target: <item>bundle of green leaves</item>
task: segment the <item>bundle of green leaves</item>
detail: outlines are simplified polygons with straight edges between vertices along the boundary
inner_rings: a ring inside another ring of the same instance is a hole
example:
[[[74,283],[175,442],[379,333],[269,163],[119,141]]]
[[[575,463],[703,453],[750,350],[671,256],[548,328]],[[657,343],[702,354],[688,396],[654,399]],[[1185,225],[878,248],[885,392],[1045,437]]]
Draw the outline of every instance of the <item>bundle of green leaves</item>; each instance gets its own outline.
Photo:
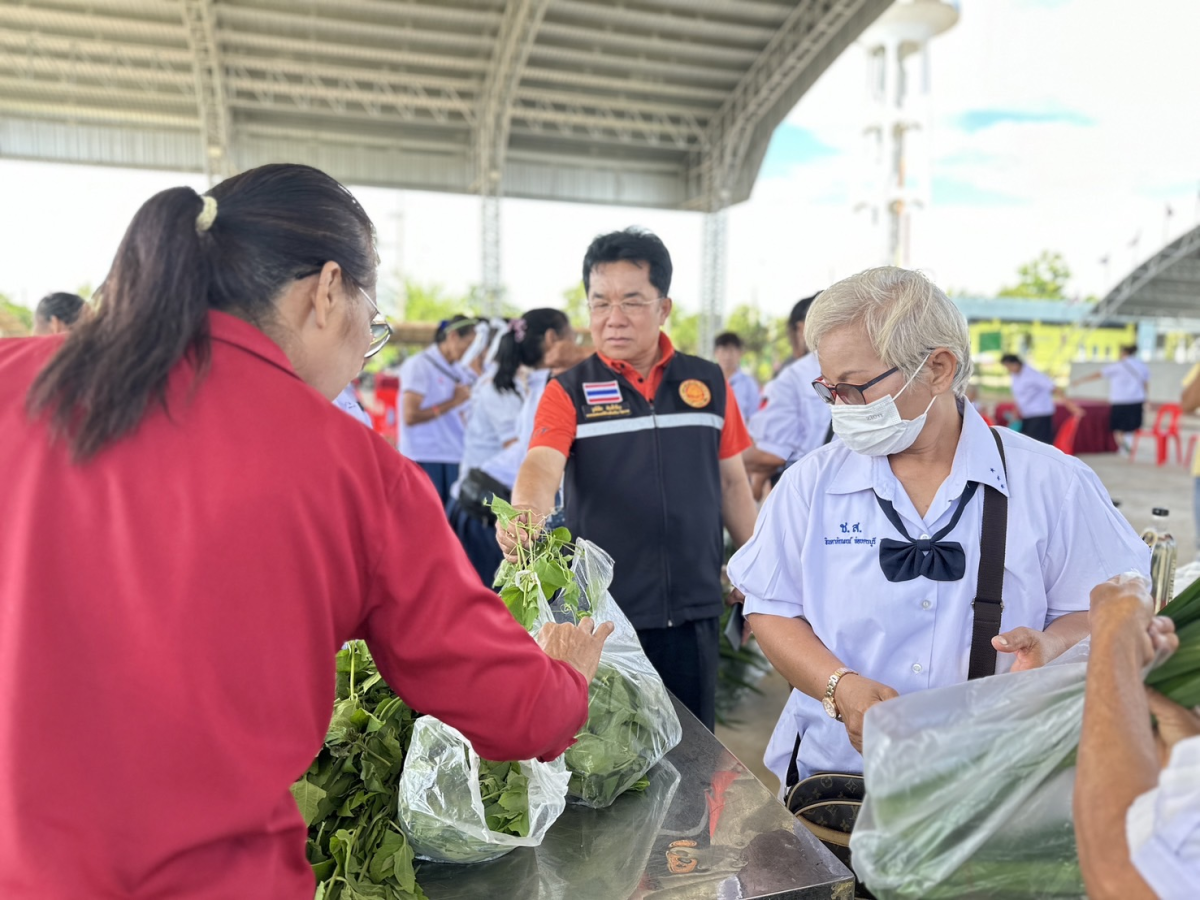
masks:
[[[1149,673],[1146,683],[1176,702],[1188,708],[1200,705],[1200,579],[1181,591],[1163,610],[1162,614],[1172,619],[1176,627],[1179,643],[1179,649],[1161,665]]]
[[[494,833],[525,837],[530,834],[529,780],[518,762],[497,763],[479,759],[479,784],[487,828]],[[406,826],[420,854],[448,862],[467,863],[480,861],[481,843],[468,835],[452,821],[446,820],[444,810],[440,815],[427,809],[416,812],[411,810],[406,817]],[[470,768],[469,749],[463,746],[461,764],[466,771]],[[449,792],[457,794],[459,800],[465,803],[466,798],[452,787]],[[506,851],[502,849],[492,852],[492,856]]]
[[[417,714],[392,692],[379,674],[364,642],[356,641],[336,654],[337,690],[333,713],[323,748],[302,778],[292,786],[292,793],[309,830],[306,852],[318,883],[316,900],[426,900],[416,880],[413,851],[395,821],[399,779]]]
[[[396,821],[400,778],[412,738],[413,726],[419,714],[406,705],[385,683],[363,641],[354,641],[336,654],[337,687],[333,713],[322,751],[291,790],[309,831],[306,852],[318,884],[315,900],[427,900],[416,879],[415,853]],[[480,786],[489,828],[499,833],[528,836],[530,824],[527,778],[516,763],[480,761]],[[454,841],[456,833],[452,823],[445,823],[440,832],[444,841]]]
[[[1085,683],[1081,680],[1057,700],[1030,708],[1024,718],[1042,717],[1058,723],[1058,739],[1041,758],[1014,755],[1010,743],[998,755],[994,748],[982,747],[978,756],[914,759],[907,780],[887,786],[871,785],[870,800],[878,823],[908,823],[903,829],[896,825],[894,846],[872,848],[870,854],[889,867],[889,874],[904,873],[898,885],[867,884],[883,900],[947,900],[973,896],[1004,897],[1081,897],[1085,894],[1076,852],[1070,797],[1084,701]],[[956,783],[992,783],[979,777],[981,772],[996,772],[996,756],[1005,755],[1007,781],[994,781],[995,796],[1010,796],[1019,790],[1031,794],[1019,813],[955,871],[939,880],[925,872],[937,865],[943,846],[960,841],[988,816],[988,808],[982,805],[972,817],[969,803],[957,803],[958,828],[948,829],[940,812],[926,817],[911,815],[915,808],[936,811],[947,797],[962,800],[964,792]],[[1183,706],[1200,705],[1200,583],[1199,579],[1180,592],[1161,612],[1175,623],[1180,642],[1178,651],[1147,675],[1146,684]],[[1034,791],[1027,791],[1031,777],[1040,779]],[[1048,811],[1039,816],[1038,806]]]
[[[644,790],[648,783],[646,775],[662,753],[657,752],[659,725],[635,681],[603,657],[589,690],[589,716],[574,745],[565,752],[565,761],[572,774],[568,795],[590,806],[604,808],[626,790]],[[502,500],[494,499],[491,506],[502,528],[514,525],[525,540],[517,542],[517,562],[506,561],[498,572],[495,584],[508,608],[527,631],[536,625],[542,598],[553,601],[555,609],[577,621],[581,615],[580,600],[585,594],[571,565],[575,550],[569,530],[561,527],[547,533],[541,529],[541,523],[528,521],[521,511]],[[586,590],[589,610],[598,601],[604,586],[590,584]]]
[[[501,527],[515,526],[522,538],[516,546],[517,562],[506,560],[498,570],[494,584],[500,591],[500,596],[516,620],[528,631],[532,631],[537,621],[542,597],[548,602],[552,597],[566,610],[578,616],[581,591],[569,564],[574,549],[570,532],[564,526],[548,532],[543,531],[540,522],[531,522],[524,513],[499,498],[493,498],[490,505]]]

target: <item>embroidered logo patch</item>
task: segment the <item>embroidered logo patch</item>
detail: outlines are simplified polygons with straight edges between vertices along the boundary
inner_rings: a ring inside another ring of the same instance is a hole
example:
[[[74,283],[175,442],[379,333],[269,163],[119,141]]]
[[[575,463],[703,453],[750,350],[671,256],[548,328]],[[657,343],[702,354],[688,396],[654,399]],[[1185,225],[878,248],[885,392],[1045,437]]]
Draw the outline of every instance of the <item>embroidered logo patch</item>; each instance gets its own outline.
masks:
[[[586,383],[582,384],[586,402],[590,405],[612,404],[621,402],[622,398],[618,382],[614,381],[595,383]]]
[[[708,406],[712,398],[711,391],[704,382],[694,379],[689,379],[681,383],[679,391],[681,399],[690,407],[699,409]]]

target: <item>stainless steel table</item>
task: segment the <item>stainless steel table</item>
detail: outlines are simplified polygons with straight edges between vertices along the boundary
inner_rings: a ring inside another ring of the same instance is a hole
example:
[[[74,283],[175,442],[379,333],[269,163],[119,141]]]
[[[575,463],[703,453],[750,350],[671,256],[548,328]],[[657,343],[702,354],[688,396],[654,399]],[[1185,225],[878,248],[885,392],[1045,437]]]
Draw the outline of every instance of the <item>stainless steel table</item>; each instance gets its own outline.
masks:
[[[644,794],[625,794],[605,811],[569,806],[538,849],[519,849],[495,861],[469,866],[422,863],[417,878],[432,900],[686,900],[751,900],[756,897],[783,900],[853,900],[854,882],[851,873],[795,820],[778,801],[692,714],[675,702],[683,728],[683,740],[650,774],[650,786]]]

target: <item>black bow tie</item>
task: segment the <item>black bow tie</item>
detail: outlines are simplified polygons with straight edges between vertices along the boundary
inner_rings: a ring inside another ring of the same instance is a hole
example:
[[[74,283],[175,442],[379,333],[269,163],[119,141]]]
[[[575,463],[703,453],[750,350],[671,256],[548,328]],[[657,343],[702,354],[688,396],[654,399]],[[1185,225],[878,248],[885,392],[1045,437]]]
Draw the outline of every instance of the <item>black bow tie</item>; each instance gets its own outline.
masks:
[[[941,540],[954,529],[978,486],[976,482],[969,482],[963,492],[949,524],[932,537],[913,540],[908,534],[892,503],[877,496],[877,501],[890,522],[907,539],[902,541],[885,538],[880,540],[879,558],[882,571],[889,582],[904,582],[922,576],[934,581],[956,581],[964,578],[966,562],[964,550],[960,542]]]

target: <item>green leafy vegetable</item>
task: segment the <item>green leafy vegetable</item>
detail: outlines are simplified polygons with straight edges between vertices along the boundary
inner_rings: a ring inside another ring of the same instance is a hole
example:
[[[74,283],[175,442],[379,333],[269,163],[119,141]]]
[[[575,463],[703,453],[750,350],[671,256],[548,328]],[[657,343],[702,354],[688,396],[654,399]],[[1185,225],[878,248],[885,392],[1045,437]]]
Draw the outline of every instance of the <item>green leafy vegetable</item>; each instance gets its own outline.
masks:
[[[527,631],[533,629],[538,617],[540,598],[555,599],[565,609],[578,616],[581,593],[570,567],[570,558],[574,550],[569,530],[560,527],[548,533],[543,532],[541,522],[528,522],[526,511],[517,509],[502,499],[493,498],[490,505],[501,527],[515,526],[522,539],[516,545],[517,560],[514,564],[506,560],[498,570],[494,586],[500,589],[500,596],[515,618]]]
[[[292,786],[292,793],[309,829],[306,851],[318,882],[317,898],[324,900],[426,900],[416,881],[413,852],[394,821],[399,777],[417,714],[393,693],[379,675],[363,641],[355,641],[337,654],[337,695],[324,747],[303,777]]]

